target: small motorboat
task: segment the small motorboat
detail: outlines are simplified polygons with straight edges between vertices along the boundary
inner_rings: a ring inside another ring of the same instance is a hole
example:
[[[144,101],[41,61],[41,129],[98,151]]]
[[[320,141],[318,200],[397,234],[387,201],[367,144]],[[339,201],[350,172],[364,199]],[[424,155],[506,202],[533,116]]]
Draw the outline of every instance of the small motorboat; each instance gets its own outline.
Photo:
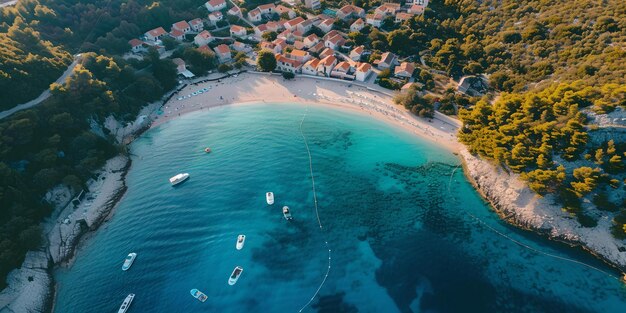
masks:
[[[272,205],[274,202],[274,196],[273,192],[267,192],[266,195],[266,200],[268,205]]]
[[[207,146],[204,150],[205,153],[210,153],[211,151],[212,150],[208,147]]]
[[[202,302],[205,302],[208,298],[208,296],[202,292],[197,289],[191,289],[190,293],[191,293],[192,296]]]
[[[290,221],[291,219],[292,221],[292,217],[288,206],[284,206],[283,209],[283,214],[286,220]]]
[[[236,266],[231,275],[228,281],[229,286],[230,285],[235,285],[243,271],[243,268],[239,266]]]
[[[123,271],[127,271],[132,265],[137,255],[137,254],[133,252],[134,253],[129,253],[125,260],[124,261],[122,268]]]
[[[135,295],[131,293],[126,297],[124,301],[120,307],[118,311],[118,313],[123,313],[127,312],[128,308],[132,302],[135,296]]]
[[[189,174],[187,173],[180,173],[170,178],[169,181],[172,185],[173,186],[177,185],[189,178]]]
[[[242,234],[240,235],[239,235],[237,239],[236,248],[237,250],[241,250],[243,247],[245,242],[246,236]]]

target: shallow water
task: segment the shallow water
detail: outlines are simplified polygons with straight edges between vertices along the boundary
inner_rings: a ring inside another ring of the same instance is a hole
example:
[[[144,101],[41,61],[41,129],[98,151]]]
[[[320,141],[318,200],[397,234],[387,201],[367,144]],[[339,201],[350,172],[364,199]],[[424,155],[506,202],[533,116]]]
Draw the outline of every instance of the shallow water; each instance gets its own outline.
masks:
[[[619,281],[586,267],[545,256],[525,249],[479,224],[466,213],[472,213],[497,230],[536,249],[611,270],[584,253],[516,229],[501,222],[466,181],[458,160],[449,152],[368,116],[312,106],[262,104],[227,106],[187,115],[150,130],[132,144],[133,165],[127,177],[128,191],[113,216],[81,249],[72,268],[57,270],[58,291],[55,312],[116,312],[127,293],[137,294],[128,312],[298,312],[314,294],[328,269],[327,240],[332,252],[331,271],[319,294],[303,312],[626,312],[626,290]],[[314,208],[306,149],[299,131],[300,120],[307,111],[303,129],[310,144],[320,215],[324,230],[320,230]],[[166,179],[180,172],[189,172],[192,178],[177,187],[171,187]],[[131,251],[139,254],[131,270],[121,272],[122,259]],[[245,269],[236,285],[228,286],[227,279],[237,264]],[[188,293],[194,287],[208,294],[208,302],[200,303]],[[236,235],[247,234],[244,250],[235,250]],[[284,221],[281,206],[289,205],[295,221]],[[276,203],[272,206],[265,204],[265,191],[274,191]],[[214,151],[208,155],[202,151],[207,145]]]

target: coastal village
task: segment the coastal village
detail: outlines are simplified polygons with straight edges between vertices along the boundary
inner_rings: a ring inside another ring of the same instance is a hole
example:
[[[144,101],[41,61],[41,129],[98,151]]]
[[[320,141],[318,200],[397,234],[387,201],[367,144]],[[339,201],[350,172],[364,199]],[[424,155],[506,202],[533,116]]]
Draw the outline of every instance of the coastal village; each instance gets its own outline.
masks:
[[[414,75],[417,66],[426,64],[417,64],[410,59],[401,59],[389,50],[374,54],[363,45],[357,45],[350,37],[350,33],[359,33],[366,27],[388,33],[380,27],[386,23],[392,28],[399,28],[400,23],[424,13],[428,5],[429,0],[409,0],[404,4],[388,2],[369,10],[353,5],[347,5],[337,8],[320,10],[320,2],[316,0],[307,0],[300,4],[290,1],[262,4],[246,12],[235,2],[223,0],[210,0],[205,3],[206,15],[187,21],[183,20],[170,25],[165,25],[146,31],[142,37],[130,40],[131,53],[138,57],[152,47],[164,58],[171,56],[171,50],[166,50],[163,41],[172,39],[176,40],[176,46],[190,46],[200,51],[213,53],[225,70],[246,66],[255,68],[259,51],[272,51],[276,61],[275,72],[324,77],[367,83],[378,83],[389,89],[390,82],[382,85],[381,81],[389,81],[405,90],[413,85],[424,86]],[[181,58],[173,58],[181,79],[189,79],[195,76]],[[459,83],[459,90],[465,93],[468,88],[467,82]]]

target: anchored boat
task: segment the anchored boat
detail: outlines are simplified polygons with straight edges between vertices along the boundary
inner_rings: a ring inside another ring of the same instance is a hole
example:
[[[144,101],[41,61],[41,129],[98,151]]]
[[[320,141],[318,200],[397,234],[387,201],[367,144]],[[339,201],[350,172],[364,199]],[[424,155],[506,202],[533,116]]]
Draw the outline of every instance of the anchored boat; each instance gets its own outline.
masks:
[[[169,180],[172,185],[173,186],[177,185],[189,178],[189,174],[187,173],[180,173],[170,178]]]
[[[228,281],[229,286],[230,285],[235,285],[238,280],[240,276],[243,271],[243,268],[239,266],[236,266],[231,275]]]
[[[133,252],[134,253],[129,253],[125,260],[124,261],[122,268],[123,271],[127,271],[132,265],[137,255],[137,254]]]
[[[197,289],[191,289],[191,291],[190,292],[192,296],[202,302],[205,302],[208,298],[205,294]]]
[[[205,153],[210,153],[211,151],[212,150],[208,147],[207,147],[204,149]]]
[[[239,235],[237,240],[236,247],[237,250],[241,250],[243,248],[245,241],[246,236],[242,234],[243,235]]]
[[[266,195],[266,200],[268,205],[272,205],[274,202],[274,196],[273,192],[267,192]]]
[[[134,300],[135,295],[131,293],[126,297],[119,310],[118,309],[118,313],[123,313],[127,312],[128,308],[132,302],[133,298]]]
[[[289,221],[292,220],[292,217],[288,206],[284,206],[283,209],[283,214],[285,219]]]

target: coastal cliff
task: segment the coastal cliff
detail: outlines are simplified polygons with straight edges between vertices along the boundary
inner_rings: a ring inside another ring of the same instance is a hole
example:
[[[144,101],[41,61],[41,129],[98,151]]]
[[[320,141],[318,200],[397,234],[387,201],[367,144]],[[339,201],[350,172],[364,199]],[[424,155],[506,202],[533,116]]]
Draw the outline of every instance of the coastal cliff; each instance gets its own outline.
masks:
[[[467,149],[463,148],[458,152],[464,162],[466,175],[479,192],[489,201],[502,218],[515,225],[546,235],[552,239],[562,241],[574,245],[579,245],[622,271],[626,271],[626,251],[624,242],[613,237],[610,230],[612,215],[606,212],[594,212],[599,216],[598,225],[590,228],[582,227],[574,217],[565,212],[561,208],[551,196],[541,197],[528,188],[518,175],[504,171],[502,168],[471,154]]]

